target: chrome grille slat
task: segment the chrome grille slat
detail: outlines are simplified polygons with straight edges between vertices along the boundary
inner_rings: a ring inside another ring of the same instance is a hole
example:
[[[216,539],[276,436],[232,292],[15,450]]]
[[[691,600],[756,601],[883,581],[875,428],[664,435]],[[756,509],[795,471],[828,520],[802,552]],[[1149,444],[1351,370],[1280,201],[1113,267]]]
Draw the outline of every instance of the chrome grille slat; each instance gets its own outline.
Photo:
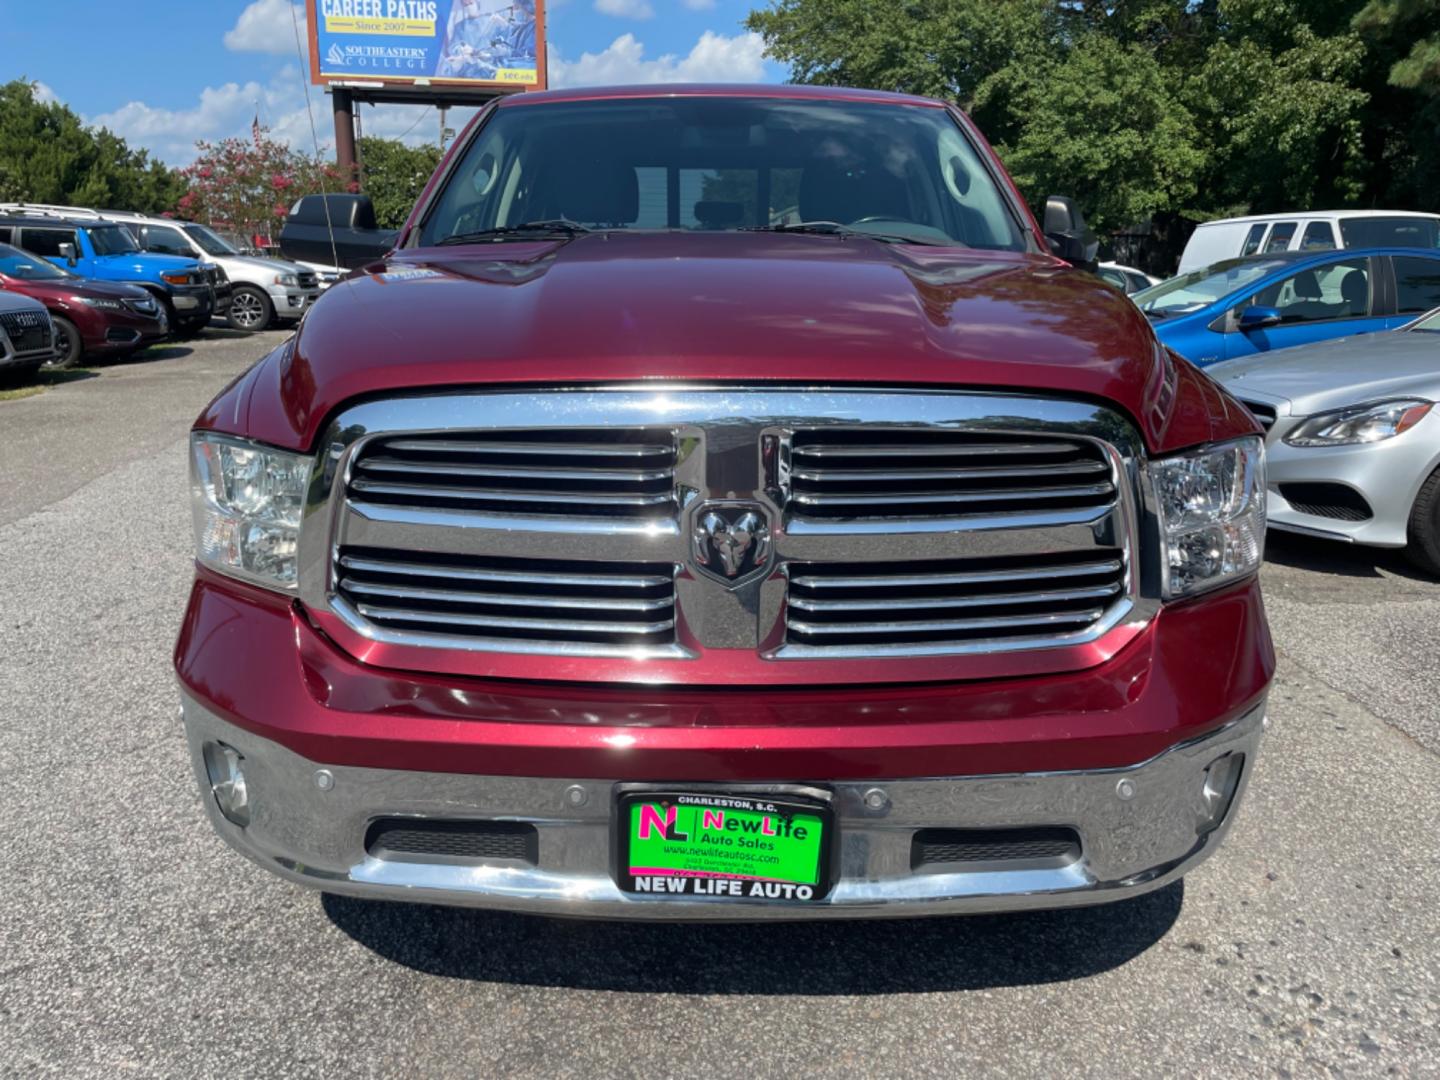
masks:
[[[834,648],[835,655],[908,646],[961,646],[992,638],[1016,647],[1035,634],[1065,635],[1084,632],[1104,618],[1113,605],[1125,602],[1126,562],[1119,551],[1101,560],[1081,553],[1024,556],[1013,555],[955,561],[897,563],[889,574],[866,564],[811,564],[794,567],[788,581],[786,604],[786,643],[821,653]]]
[[[903,605],[910,610],[925,610],[1035,604],[1049,603],[1054,604],[1077,600],[1109,599],[1119,593],[1121,586],[1118,582],[1061,591],[1039,591],[988,595],[929,598],[907,598]],[[834,612],[888,610],[897,606],[896,601],[888,599],[867,599],[833,600],[792,597],[789,602],[790,608],[813,612]]]
[[[668,599],[626,599],[603,597],[570,598],[485,592],[473,592],[455,589],[406,587],[362,582],[352,578],[341,578],[340,588],[353,594],[403,600],[434,601],[463,605],[542,608],[551,609],[592,609],[637,612],[661,610],[672,606],[673,601]]]
[[[940,516],[1034,515],[1038,507],[1106,510],[1119,498],[1113,480],[1113,466],[1098,443],[1073,438],[932,429],[828,429],[795,431],[791,438],[782,489],[789,518],[806,523],[892,519],[913,521]]]
[[[642,428],[497,431],[474,437],[406,435],[402,437],[382,437],[366,444],[352,461],[347,488],[352,501],[427,510],[462,510],[480,513],[512,513],[561,519],[585,516],[655,520],[673,516],[678,508],[674,476],[677,454],[673,432]]]
[[[451,627],[475,627],[492,631],[515,630],[538,630],[550,637],[557,628],[554,619],[485,616],[468,613],[438,613],[414,609],[396,608],[363,603],[358,603],[355,608],[364,616],[379,621],[384,620],[441,624]],[[565,624],[564,629],[570,632],[602,634],[627,633],[650,635],[673,629],[674,619],[642,624],[601,621],[576,621]]]
[[[588,564],[551,560],[479,557],[454,554],[432,555],[371,549],[342,549],[336,562],[340,572],[335,595],[360,618],[383,631],[429,633],[449,639],[492,639],[497,649],[515,645],[531,652],[541,643],[559,651],[568,648],[666,647],[673,645],[676,616],[673,566],[658,564]]]
[[[883,588],[926,587],[953,584],[997,583],[1034,580],[1034,571],[1029,569],[944,572],[907,576],[902,574],[888,575],[858,575],[827,577],[799,575],[791,578],[793,584],[810,589],[841,588]],[[1123,563],[1117,559],[1046,567],[1045,576],[1050,578],[1083,576],[1090,574],[1114,574],[1121,570]]]

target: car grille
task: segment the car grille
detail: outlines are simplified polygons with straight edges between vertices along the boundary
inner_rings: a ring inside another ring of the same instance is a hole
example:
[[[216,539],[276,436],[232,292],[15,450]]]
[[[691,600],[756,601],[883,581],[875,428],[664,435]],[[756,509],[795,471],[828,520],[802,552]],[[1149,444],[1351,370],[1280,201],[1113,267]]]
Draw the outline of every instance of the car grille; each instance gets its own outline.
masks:
[[[1096,550],[1071,556],[1002,557],[989,559],[893,563],[879,568],[873,564],[790,564],[786,619],[787,640],[793,644],[819,648],[863,647],[868,650],[919,645],[955,645],[977,641],[1074,634],[1094,625],[1125,589],[1125,556],[1120,550]]]
[[[383,628],[507,642],[545,642],[557,646],[576,644],[634,647],[669,645],[675,638],[674,565],[425,555],[348,547],[339,553],[338,595],[366,620]]]
[[[518,862],[534,866],[538,860],[538,830],[529,823],[496,821],[434,820],[403,818],[383,818],[372,823],[366,834],[366,851],[377,858],[415,861],[419,860],[456,863]]]
[[[903,518],[1000,514],[1033,509],[1038,503],[1052,509],[1085,509],[1104,506],[1116,497],[1109,463],[1094,443],[1025,435],[1000,435],[898,430],[886,431],[797,431],[791,445],[787,508],[795,516],[814,519]]]
[[[607,681],[627,677],[624,660],[655,661],[633,677],[772,685],[795,679],[958,678],[966,671],[1072,670],[1095,663],[1093,654],[1075,648],[1116,630],[1132,637],[1158,605],[1137,562],[1139,438],[1123,417],[1093,404],[961,392],[644,387],[442,393],[364,402],[342,411],[319,440],[325,450],[311,513],[324,509],[330,522],[302,532],[298,593],[323,630],[382,664],[507,676]],[[983,656],[1055,650],[1056,668],[1032,655],[992,664]],[[567,662],[537,670],[524,656],[563,656]],[[867,657],[885,664],[847,668],[833,661]],[[699,676],[666,664],[704,662]],[[935,661],[948,656],[976,658],[956,666]],[[585,656],[623,663],[586,665]]]
[[[914,870],[947,868],[959,864],[990,864],[1024,862],[1032,865],[1037,862],[1061,865],[1077,860],[1081,854],[1079,836],[1073,829],[1062,827],[1030,827],[1032,828],[979,830],[933,829],[919,830],[912,838],[911,865]]]
[[[1343,484],[1323,482],[1280,483],[1279,492],[1295,510],[1302,513],[1348,522],[1362,522],[1373,518],[1373,511],[1367,500],[1357,491]]]
[[[1264,431],[1268,433],[1275,423],[1277,418],[1277,410],[1274,405],[1242,399],[1241,403],[1249,410]]]
[[[301,272],[296,275],[299,286],[304,289],[311,289],[316,287],[318,283],[318,278],[316,274],[312,272]]]
[[[615,516],[637,518],[657,517],[676,513],[674,482],[675,446],[669,431],[658,435],[639,430],[497,431],[469,436],[410,436],[374,440],[356,459],[349,487],[352,500],[411,508],[448,509],[550,516]]]
[[[51,323],[47,314],[39,312],[24,311],[0,313],[0,325],[4,330],[14,351],[19,354],[50,350],[52,345],[51,336]]]

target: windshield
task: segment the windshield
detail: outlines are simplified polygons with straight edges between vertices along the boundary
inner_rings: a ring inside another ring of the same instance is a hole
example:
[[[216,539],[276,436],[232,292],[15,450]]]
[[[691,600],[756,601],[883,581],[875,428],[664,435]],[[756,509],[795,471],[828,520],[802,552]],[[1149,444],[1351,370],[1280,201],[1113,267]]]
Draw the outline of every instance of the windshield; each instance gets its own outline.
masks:
[[[1416,331],[1434,333],[1440,333],[1440,307],[1428,313],[1420,318],[1409,327],[1410,331]]]
[[[897,241],[1025,251],[1025,238],[997,183],[951,116],[940,108],[718,96],[574,102],[500,108],[481,130],[447,180],[419,235],[422,245],[532,222],[570,222],[601,229],[721,232],[823,222]]]
[[[196,224],[185,224],[183,229],[199,246],[207,254],[213,256],[233,256],[241,254],[219,235],[204,225]]]
[[[104,256],[125,254],[138,252],[140,249],[127,229],[120,225],[92,226],[88,230],[91,243],[97,255]]]
[[[1200,310],[1272,272],[1285,264],[1277,260],[1254,260],[1236,259],[1221,262],[1177,277],[1135,294],[1132,299],[1146,314],[1162,318]]]
[[[47,260],[30,254],[7,244],[0,244],[0,273],[17,279],[28,280],[60,280],[72,278],[77,276],[55,266]]]

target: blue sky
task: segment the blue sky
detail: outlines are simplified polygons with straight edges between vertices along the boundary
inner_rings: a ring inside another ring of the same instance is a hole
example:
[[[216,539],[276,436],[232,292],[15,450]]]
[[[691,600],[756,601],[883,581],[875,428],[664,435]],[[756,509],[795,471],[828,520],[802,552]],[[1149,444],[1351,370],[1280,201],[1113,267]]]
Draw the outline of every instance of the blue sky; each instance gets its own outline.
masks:
[[[102,124],[174,165],[190,162],[194,140],[248,134],[257,106],[263,124],[301,148],[311,147],[301,64],[296,56],[289,0],[192,0],[185,2],[90,0],[28,4],[4,0],[0,28],[0,83],[19,76],[40,81],[42,94],[60,99],[91,122]],[[741,25],[747,13],[764,0],[558,0],[547,7],[551,85],[679,81],[782,81],[785,69],[763,58],[761,42]],[[404,106],[367,107],[361,120],[366,133],[418,139],[434,138],[439,126],[434,111]],[[332,127],[328,100],[317,87],[310,92],[322,144],[330,143]]]

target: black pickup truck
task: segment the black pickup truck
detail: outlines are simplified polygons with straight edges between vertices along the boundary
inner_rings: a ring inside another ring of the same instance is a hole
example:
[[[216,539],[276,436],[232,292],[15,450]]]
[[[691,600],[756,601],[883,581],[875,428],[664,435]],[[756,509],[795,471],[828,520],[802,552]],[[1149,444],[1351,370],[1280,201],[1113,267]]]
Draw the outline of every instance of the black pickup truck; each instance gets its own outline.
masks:
[[[285,258],[296,261],[339,266],[352,269],[371,261],[392,248],[399,231],[378,229],[372,201],[365,195],[343,193],[302,196],[291,208],[279,237],[281,253]]]

